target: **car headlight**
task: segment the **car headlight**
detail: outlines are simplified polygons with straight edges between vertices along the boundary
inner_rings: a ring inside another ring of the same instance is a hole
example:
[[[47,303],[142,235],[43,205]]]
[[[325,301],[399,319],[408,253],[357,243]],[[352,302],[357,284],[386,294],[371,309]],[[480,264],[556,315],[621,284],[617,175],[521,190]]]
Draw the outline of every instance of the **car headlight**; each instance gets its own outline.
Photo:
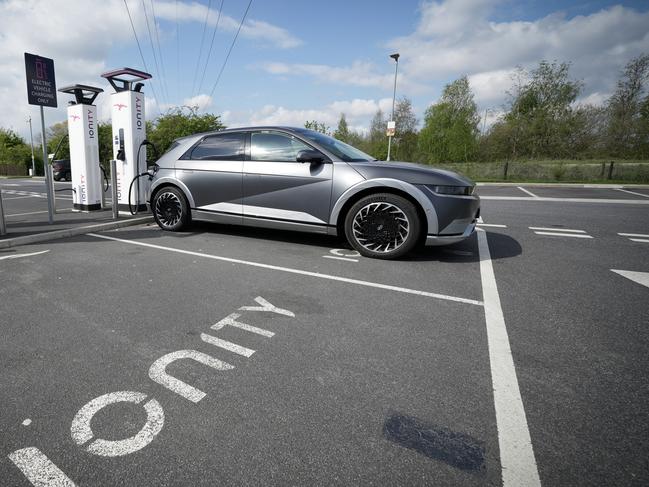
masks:
[[[459,186],[437,185],[432,185],[427,187],[434,192],[439,194],[452,195],[466,195],[468,196],[473,194],[475,186]]]

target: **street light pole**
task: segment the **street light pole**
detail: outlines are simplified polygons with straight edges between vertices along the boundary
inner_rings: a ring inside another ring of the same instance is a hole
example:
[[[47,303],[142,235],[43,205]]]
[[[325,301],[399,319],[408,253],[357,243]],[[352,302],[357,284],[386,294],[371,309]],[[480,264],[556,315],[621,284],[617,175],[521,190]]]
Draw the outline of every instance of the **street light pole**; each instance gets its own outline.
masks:
[[[35,166],[34,149],[33,138],[32,127],[31,116],[30,114],[28,121],[30,129],[30,140],[31,150],[32,170],[32,177],[35,176]]]
[[[394,54],[390,55],[390,59],[391,58],[395,60],[395,74],[394,83],[393,100],[392,107],[391,122],[394,123],[395,104],[396,96],[397,75],[398,71],[398,60],[400,56],[399,52]],[[388,146],[387,161],[390,161],[391,145],[392,135],[388,135]],[[392,130],[396,130],[396,125]]]

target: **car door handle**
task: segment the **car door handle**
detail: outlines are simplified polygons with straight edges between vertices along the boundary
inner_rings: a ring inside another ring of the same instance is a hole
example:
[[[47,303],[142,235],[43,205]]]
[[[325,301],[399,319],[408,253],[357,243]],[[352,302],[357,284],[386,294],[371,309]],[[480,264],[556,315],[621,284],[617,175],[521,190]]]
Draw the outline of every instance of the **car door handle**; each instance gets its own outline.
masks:
[[[190,170],[184,169],[183,168],[182,173],[191,174],[195,173],[194,172],[194,170]]]

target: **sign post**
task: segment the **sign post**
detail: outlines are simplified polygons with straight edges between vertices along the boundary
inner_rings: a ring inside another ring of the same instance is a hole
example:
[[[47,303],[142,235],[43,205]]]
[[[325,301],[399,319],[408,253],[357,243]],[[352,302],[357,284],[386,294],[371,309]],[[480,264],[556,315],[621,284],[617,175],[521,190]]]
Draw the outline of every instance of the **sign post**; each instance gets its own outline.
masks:
[[[57,107],[56,83],[55,80],[54,61],[51,59],[24,52],[28,100],[28,104],[40,106],[42,136],[43,164],[47,194],[49,223],[53,224],[54,202],[54,197],[52,177],[47,154],[44,115],[43,107]]]

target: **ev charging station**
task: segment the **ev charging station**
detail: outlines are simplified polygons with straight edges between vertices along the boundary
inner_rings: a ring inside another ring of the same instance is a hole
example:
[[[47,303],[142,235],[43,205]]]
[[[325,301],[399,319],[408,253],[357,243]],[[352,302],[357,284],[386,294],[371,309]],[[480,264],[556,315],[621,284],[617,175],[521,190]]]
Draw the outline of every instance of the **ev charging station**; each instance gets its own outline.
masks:
[[[78,211],[90,212],[102,209],[102,198],[103,194],[99,156],[97,120],[97,108],[93,103],[96,98],[104,89],[78,84],[59,89],[58,91],[74,95],[76,101],[71,101],[68,107],[68,126],[73,197],[73,208]]]
[[[121,68],[102,74],[116,91],[111,95],[113,148],[113,156],[116,161],[118,209],[120,213],[129,213],[132,206],[138,212],[147,210],[146,197],[149,187],[149,178],[138,178],[133,187],[133,193],[129,203],[129,192],[132,183],[136,177],[146,171],[146,145],[142,143],[146,140],[145,107],[145,98],[141,90],[143,86],[142,81],[152,78],[150,74],[130,68]]]

